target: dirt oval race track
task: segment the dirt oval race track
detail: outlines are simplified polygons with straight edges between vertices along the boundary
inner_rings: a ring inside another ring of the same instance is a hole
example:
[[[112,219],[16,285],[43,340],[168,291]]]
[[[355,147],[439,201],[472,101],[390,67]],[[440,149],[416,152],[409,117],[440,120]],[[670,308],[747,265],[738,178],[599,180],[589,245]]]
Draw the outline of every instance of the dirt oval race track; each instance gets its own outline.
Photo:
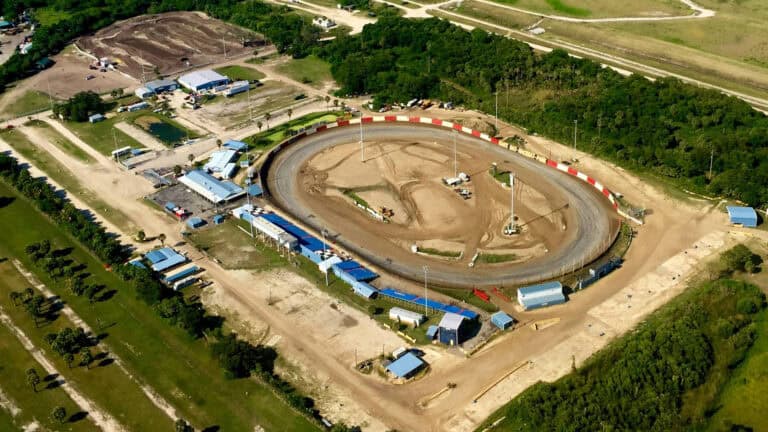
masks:
[[[549,243],[545,254],[523,262],[480,265],[470,268],[465,264],[412,253],[388,237],[381,224],[350,205],[339,205],[339,202],[311,196],[304,188],[301,176],[310,160],[317,155],[339,145],[358,142],[361,130],[356,126],[333,128],[305,137],[292,144],[284,146],[267,163],[262,172],[266,177],[265,183],[268,200],[280,209],[318,232],[322,229],[327,229],[336,243],[382,270],[416,281],[424,280],[422,266],[429,265],[429,282],[448,287],[463,288],[497,286],[514,286],[555,278],[588,264],[603,254],[616,238],[620,224],[618,215],[606,198],[589,184],[534,160],[466,134],[456,135],[457,145],[463,153],[482,153],[495,160],[502,161],[530,185],[553,200],[566,205],[568,228],[556,244]],[[454,135],[453,130],[425,125],[402,123],[368,124],[363,125],[365,141],[374,142],[408,141],[430,143],[446,143],[446,153],[450,153]],[[473,221],[467,221],[469,228]]]

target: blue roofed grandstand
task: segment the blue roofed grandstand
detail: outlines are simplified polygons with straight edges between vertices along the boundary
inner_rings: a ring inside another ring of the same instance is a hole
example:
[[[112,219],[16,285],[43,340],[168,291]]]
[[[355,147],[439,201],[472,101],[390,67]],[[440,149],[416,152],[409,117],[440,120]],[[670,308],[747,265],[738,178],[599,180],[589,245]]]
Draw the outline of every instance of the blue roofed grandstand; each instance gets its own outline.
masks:
[[[385,288],[379,291],[379,295],[423,307],[426,305],[428,308],[443,312],[447,312],[461,315],[468,319],[473,320],[477,318],[478,314],[470,310],[452,305],[448,305],[434,300],[430,300],[413,294],[402,292],[392,288]]]

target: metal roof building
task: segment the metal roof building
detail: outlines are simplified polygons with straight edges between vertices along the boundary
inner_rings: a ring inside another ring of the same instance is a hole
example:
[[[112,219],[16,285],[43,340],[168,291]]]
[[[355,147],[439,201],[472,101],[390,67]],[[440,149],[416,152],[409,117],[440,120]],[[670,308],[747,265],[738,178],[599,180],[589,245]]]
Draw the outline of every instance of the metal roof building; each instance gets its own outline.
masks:
[[[462,341],[460,329],[465,319],[464,316],[448,312],[442,318],[438,326],[438,338],[441,343],[449,345],[459,345]]]
[[[222,85],[226,85],[230,80],[226,77],[212,70],[208,69],[209,70],[202,70],[189,73],[181,76],[178,80],[179,84],[192,91],[199,91],[211,89]]]
[[[426,317],[422,314],[397,307],[392,307],[389,312],[389,318],[394,321],[400,322],[414,327],[418,327],[422,322],[426,321]]]
[[[162,79],[150,81],[144,84],[146,88],[154,93],[159,93],[176,90],[180,86],[175,81],[168,79]]]
[[[499,311],[491,316],[491,322],[497,327],[502,330],[505,330],[514,324],[514,319],[503,311]]]
[[[563,303],[566,301],[563,291],[562,283],[554,281],[517,289],[518,290],[517,297],[519,303],[525,310],[529,310],[548,306]]]
[[[235,150],[231,150],[227,149],[213,152],[210,156],[208,162],[204,165],[204,169],[210,172],[214,172],[218,173],[224,171],[229,163],[230,163],[237,157],[237,153]]]
[[[248,147],[248,146],[245,142],[234,140],[227,140],[223,145],[223,147],[231,150],[240,151],[245,151]]]
[[[758,219],[754,208],[750,207],[726,206],[729,217],[731,223],[737,225],[741,225],[745,227],[756,227]]]
[[[172,268],[187,261],[186,257],[178,253],[170,247],[165,247],[148,252],[145,257],[151,264],[152,270],[159,272]]]
[[[245,195],[245,190],[239,186],[231,182],[218,180],[206,172],[199,170],[194,170],[179,178],[178,181],[191,189],[213,203],[219,203],[232,200]]]
[[[200,227],[206,224],[206,223],[202,218],[198,217],[193,217],[188,219],[186,223],[188,227],[195,229]]]
[[[141,99],[151,98],[154,94],[154,92],[145,87],[139,87],[134,91],[135,95]]]
[[[408,378],[420,370],[426,363],[414,354],[410,352],[407,353],[387,366],[387,370],[399,378]]]

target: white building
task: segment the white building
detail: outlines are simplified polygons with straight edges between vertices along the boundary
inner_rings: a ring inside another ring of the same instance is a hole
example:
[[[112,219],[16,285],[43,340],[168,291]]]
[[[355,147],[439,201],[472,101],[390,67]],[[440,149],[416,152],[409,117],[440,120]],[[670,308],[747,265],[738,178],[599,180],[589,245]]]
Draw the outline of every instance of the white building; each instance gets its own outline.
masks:
[[[327,30],[336,26],[336,23],[332,20],[328,18],[323,16],[324,17],[315,17],[312,21],[314,25],[319,27],[325,30]]]

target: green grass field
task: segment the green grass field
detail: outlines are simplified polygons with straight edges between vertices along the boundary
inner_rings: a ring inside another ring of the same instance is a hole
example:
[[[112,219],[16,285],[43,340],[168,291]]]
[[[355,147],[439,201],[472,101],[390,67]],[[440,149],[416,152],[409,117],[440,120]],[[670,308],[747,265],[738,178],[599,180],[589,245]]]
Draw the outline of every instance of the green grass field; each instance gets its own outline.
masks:
[[[216,68],[215,71],[230,78],[233,81],[246,80],[250,81],[263,79],[265,76],[262,72],[250,67],[235,65]]]
[[[45,381],[47,374],[42,366],[29,354],[21,343],[11,331],[4,325],[0,323],[0,373],[0,389],[20,411],[16,417],[12,417],[8,411],[0,408],[0,431],[21,430],[23,426],[36,422],[46,429],[51,430],[78,431],[95,431],[99,430],[88,417],[80,419],[75,418],[62,424],[52,419],[50,414],[55,407],[60,406],[65,408],[68,418],[82,410],[71,399],[61,387],[46,388],[53,380]],[[26,371],[30,368],[35,368],[41,378],[41,382],[38,386],[38,393],[34,391],[26,382]],[[7,280],[0,275],[3,288],[0,292],[0,297],[7,298],[7,289],[19,289],[8,283],[16,280]],[[0,265],[4,270],[9,264],[5,263]]]
[[[116,116],[97,123],[81,122],[65,122],[66,127],[69,129],[82,140],[100,153],[109,157],[114,149],[129,146],[133,148],[144,148],[142,144],[118,129],[114,127],[115,124],[126,120],[127,117],[121,113]]]
[[[125,232],[134,232],[137,228],[130,221],[125,214],[111,206],[81,184],[79,178],[48,152],[36,146],[22,133],[17,130],[2,130],[0,134],[0,138],[6,141],[11,147],[63,188],[70,194],[74,195],[88,205],[91,209],[96,209],[101,216]]]
[[[63,315],[59,315],[55,320],[46,322],[39,327],[34,322],[32,317],[21,307],[13,306],[7,294],[0,296],[0,304],[18,327],[22,329],[37,348],[41,349],[62,375],[64,379],[76,386],[85,396],[96,402],[99,407],[109,413],[118,421],[131,430],[150,430],[169,429],[173,422],[151,402],[136,383],[113,363],[101,367],[98,360],[89,368],[74,366],[69,368],[63,358],[51,350],[44,340],[45,334],[57,332],[66,327],[76,327]],[[0,264],[0,283],[9,290],[23,291],[29,284],[16,270],[10,261]],[[101,305],[96,303],[91,307],[97,314]],[[13,211],[13,204],[0,212]],[[116,344],[108,335],[105,342]],[[51,242],[59,248],[66,245]],[[7,249],[2,247],[3,255],[7,255]],[[95,356],[99,350],[92,349]],[[109,329],[105,329],[106,335],[110,333]],[[141,415],[134,415],[140,411]]]
[[[86,163],[92,163],[96,161],[91,156],[60,133],[47,123],[39,120],[32,120],[24,124],[38,130],[52,143],[58,147],[63,151],[80,160]]]
[[[622,2],[611,0],[493,0],[499,3],[505,4],[537,13],[580,18],[602,18],[636,16],[664,16],[690,14],[691,10],[678,1],[662,0],[641,0],[630,2]]]
[[[441,256],[439,257],[457,258],[461,256],[463,252],[457,251],[449,251],[441,250],[433,248],[419,248],[419,252],[430,255]]]
[[[237,227],[241,226],[245,231],[249,229],[246,222],[238,220],[228,220],[223,224],[193,231],[189,238],[196,246],[209,254],[218,258],[223,267],[230,269],[266,270],[285,266],[285,261],[275,249],[253,240]]]
[[[7,105],[2,113],[2,117],[9,118],[13,118],[43,111],[51,108],[51,100],[47,94],[40,91],[33,90],[25,92],[23,95]],[[52,102],[57,103],[56,98]]]
[[[295,80],[318,88],[322,87],[328,82],[334,81],[330,71],[330,64],[313,55],[300,59],[291,59],[276,68],[279,72]]]
[[[310,126],[315,123],[323,121],[330,122],[336,121],[341,113],[315,113],[293,119],[278,126],[243,139],[253,148],[267,150],[286,139],[288,136],[287,132],[290,130],[298,130],[305,127]]]
[[[34,10],[34,18],[38,21],[40,25],[45,26],[50,26],[56,24],[61,21],[69,18],[71,15],[67,12],[56,9],[52,7],[45,7],[43,8],[38,8]]]
[[[515,254],[498,254],[480,253],[477,260],[480,263],[494,264],[498,263],[502,263],[516,260],[519,257]]]
[[[253,430],[257,424],[269,431],[314,431],[318,428],[304,417],[296,413],[273,394],[272,390],[253,379],[227,380],[218,364],[210,355],[206,344],[200,340],[191,340],[187,334],[163,321],[146,305],[138,300],[130,288],[110,272],[105,271],[101,263],[53,225],[14,191],[0,183],[0,196],[13,197],[15,201],[0,210],[0,229],[8,231],[0,245],[0,255],[8,257],[18,257],[29,269],[33,268],[22,249],[30,243],[47,239],[58,247],[73,246],[72,259],[85,264],[93,282],[102,284],[117,291],[113,298],[92,307],[86,299],[75,297],[52,284],[47,274],[37,271],[37,275],[68,303],[89,324],[96,328],[97,318],[109,325],[107,343],[137,378],[149,384],[197,428],[217,426],[224,430]]]

